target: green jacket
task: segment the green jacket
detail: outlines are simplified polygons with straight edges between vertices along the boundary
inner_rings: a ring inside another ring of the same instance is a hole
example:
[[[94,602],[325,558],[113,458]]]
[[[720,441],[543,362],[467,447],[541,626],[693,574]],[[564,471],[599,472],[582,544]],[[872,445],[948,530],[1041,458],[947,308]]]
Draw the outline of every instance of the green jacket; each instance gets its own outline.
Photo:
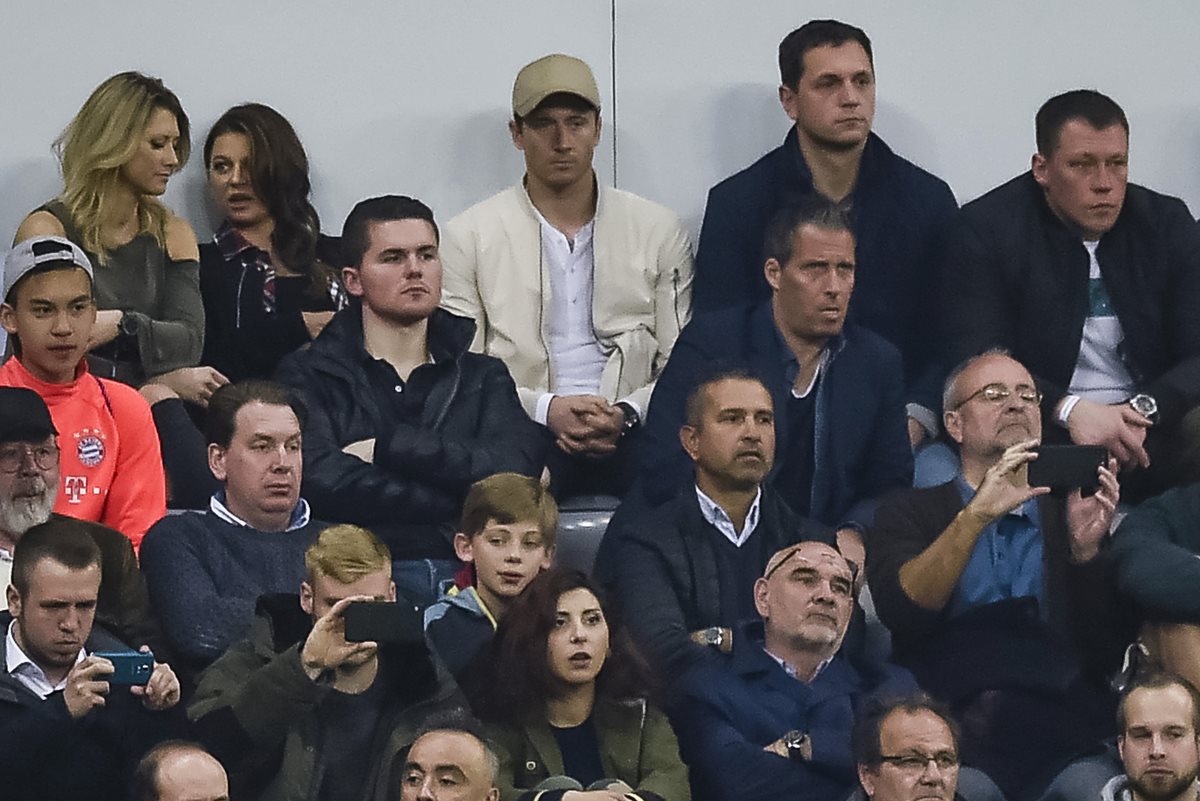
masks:
[[[198,688],[187,711],[206,746],[228,767],[236,797],[258,801],[308,801],[317,797],[323,773],[321,732],[316,709],[332,689],[307,677],[298,655],[312,623],[300,608],[297,595],[263,596],[249,639],[234,645],[200,676]],[[371,773],[364,780],[363,801],[385,801],[397,797],[398,787],[391,774],[396,759],[407,751],[423,721],[438,710],[463,705],[455,685],[435,660],[398,660],[386,650],[381,651],[380,679],[388,682],[387,699],[372,744]]]
[[[623,702],[597,698],[592,716],[601,752],[601,762],[606,778],[625,781],[643,801],[691,801],[687,770],[680,759],[677,739],[665,715],[642,700]],[[489,735],[496,745],[501,762],[498,783],[502,801],[515,801],[523,793],[548,777],[564,775],[563,759],[548,723],[541,720],[519,726],[489,726]],[[562,793],[551,791],[542,795],[541,801],[550,801]]]

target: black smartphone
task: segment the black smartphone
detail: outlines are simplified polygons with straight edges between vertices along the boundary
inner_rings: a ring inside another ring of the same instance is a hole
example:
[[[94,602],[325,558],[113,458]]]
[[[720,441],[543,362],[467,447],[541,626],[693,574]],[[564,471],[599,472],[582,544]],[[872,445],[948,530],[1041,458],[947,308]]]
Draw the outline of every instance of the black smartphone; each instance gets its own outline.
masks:
[[[1079,488],[1086,494],[1093,492],[1098,488],[1098,468],[1105,463],[1107,456],[1104,446],[1056,445],[1042,445],[1037,450],[1038,457],[1028,466],[1028,485],[1037,487],[1048,486],[1057,491]]]
[[[424,638],[423,614],[420,608],[406,601],[390,602],[373,602],[354,602],[348,605],[343,613],[345,628],[345,638],[348,642],[407,643],[423,642]]]
[[[91,655],[106,659],[113,664],[114,672],[109,676],[103,679],[112,685],[146,685],[150,679],[154,668],[154,657],[152,653],[130,651],[126,652],[96,652]]]

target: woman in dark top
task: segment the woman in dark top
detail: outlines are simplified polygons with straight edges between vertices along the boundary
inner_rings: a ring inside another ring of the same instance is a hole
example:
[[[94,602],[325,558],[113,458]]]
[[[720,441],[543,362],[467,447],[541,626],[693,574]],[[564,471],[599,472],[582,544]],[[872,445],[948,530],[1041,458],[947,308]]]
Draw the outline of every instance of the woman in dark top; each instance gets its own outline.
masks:
[[[497,744],[501,762],[499,781],[502,801],[538,798],[542,801],[606,801],[635,797],[647,801],[688,801],[690,794],[686,770],[680,760],[676,738],[664,715],[646,702],[646,664],[636,655],[623,631],[608,617],[598,588],[582,572],[552,568],[535,578],[510,607],[475,675],[474,704]]]
[[[218,369],[230,380],[271,377],[280,359],[317,335],[345,297],[327,260],[338,261],[336,256],[321,253],[335,243],[320,235],[318,214],[308,198],[311,190],[306,153],[291,124],[275,110],[263,104],[251,103],[230,108],[216,121],[205,141],[204,154],[210,192],[224,220],[210,243],[201,246],[200,284],[207,316],[203,363]]]

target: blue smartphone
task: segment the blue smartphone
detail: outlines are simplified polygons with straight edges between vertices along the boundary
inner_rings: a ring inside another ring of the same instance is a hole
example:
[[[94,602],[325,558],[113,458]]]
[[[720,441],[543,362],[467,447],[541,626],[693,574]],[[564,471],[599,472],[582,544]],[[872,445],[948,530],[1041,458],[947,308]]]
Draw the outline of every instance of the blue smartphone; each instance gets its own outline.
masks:
[[[113,685],[146,685],[150,679],[154,668],[154,655],[150,653],[128,651],[126,652],[96,652],[91,655],[106,659],[113,664],[114,672],[104,680]]]

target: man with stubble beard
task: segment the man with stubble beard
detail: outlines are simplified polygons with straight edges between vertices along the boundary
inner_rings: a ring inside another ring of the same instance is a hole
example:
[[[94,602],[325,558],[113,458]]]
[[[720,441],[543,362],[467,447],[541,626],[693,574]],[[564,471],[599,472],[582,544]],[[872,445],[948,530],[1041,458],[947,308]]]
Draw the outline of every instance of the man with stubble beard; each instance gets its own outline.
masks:
[[[892,630],[896,661],[912,669],[922,687],[949,703],[963,724],[963,762],[988,772],[1010,799],[1034,798],[1067,759],[1111,732],[1113,701],[1104,678],[1116,665],[1124,640],[1107,563],[1097,558],[1120,496],[1114,459],[1098,469],[1098,490],[1087,498],[1077,489],[1056,498],[1047,487],[1029,487],[1026,471],[1041,440],[1040,393],[1028,369],[1004,352],[990,351],[967,360],[950,374],[944,389],[944,426],[960,450],[961,468],[957,477],[940,486],[903,492],[881,507],[867,538],[868,578],[881,620]]]

